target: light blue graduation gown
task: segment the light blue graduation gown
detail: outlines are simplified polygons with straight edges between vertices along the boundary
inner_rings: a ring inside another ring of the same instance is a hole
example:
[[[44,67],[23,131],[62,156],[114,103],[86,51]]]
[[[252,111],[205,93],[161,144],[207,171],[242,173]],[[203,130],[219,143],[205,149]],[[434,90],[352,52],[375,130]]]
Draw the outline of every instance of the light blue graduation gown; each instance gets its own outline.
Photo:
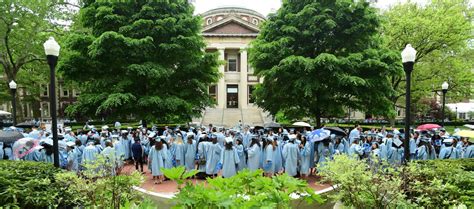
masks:
[[[246,132],[242,134],[242,141],[243,139],[242,143],[244,147],[244,148],[248,148],[250,145],[251,140],[252,136],[251,136],[250,132]]]
[[[404,148],[402,147],[400,148],[395,148],[394,151],[394,163],[397,164],[401,164],[403,160],[404,156]]]
[[[173,167],[173,159],[172,159],[173,157],[171,153],[166,144],[163,144],[163,148],[164,166],[165,168],[169,169]]]
[[[460,154],[454,147],[450,146],[446,146],[440,150],[439,159],[455,159],[459,158]]]
[[[311,154],[310,156],[311,148],[311,143],[309,142],[307,142],[303,148],[299,151],[301,161],[300,166],[300,173],[305,175],[309,174],[310,164]]]
[[[149,167],[152,172],[152,175],[155,176],[159,176],[163,175],[162,168],[164,168],[164,160],[166,156],[164,148],[160,150],[156,150],[155,147],[156,146],[152,146],[150,150],[148,158],[149,160]]]
[[[409,144],[410,154],[413,155],[415,154],[417,149],[416,140],[412,138],[411,138],[409,142]]]
[[[116,156],[117,164],[118,167],[122,167],[124,164],[125,155],[125,151],[120,141],[117,141],[113,144],[114,146]]]
[[[193,170],[195,167],[196,148],[196,141],[193,140],[191,145],[188,143],[184,144],[184,164],[186,168],[187,171]]]
[[[256,144],[253,145],[253,146],[248,149],[248,163],[247,161],[248,168],[250,171],[254,171],[258,169],[259,168],[261,153],[261,147]]]
[[[184,154],[185,156],[184,149],[184,144],[174,144],[175,149],[175,153],[176,166],[184,166],[185,164],[185,159]]]
[[[331,142],[328,147],[325,147],[323,144],[321,151],[317,152],[319,153],[318,170],[323,167],[325,166],[325,162],[326,162],[332,159],[333,153],[335,152],[333,146]]]
[[[76,147],[68,152],[68,161],[69,169],[72,171],[78,172],[79,170],[80,160],[82,157],[82,151],[78,148]]]
[[[469,145],[466,149],[463,154],[463,158],[474,158],[474,145]]]
[[[363,153],[363,149],[360,145],[356,144],[352,144],[349,149],[348,154],[349,156],[354,158],[359,159],[359,158]]]
[[[85,163],[91,163],[95,162],[96,159],[97,161],[97,155],[100,153],[94,145],[90,145],[86,147],[85,146],[82,157],[82,162]]]
[[[283,148],[282,154],[285,162],[285,174],[286,172],[289,176],[293,176],[297,175],[297,164],[298,156],[299,152],[298,145],[293,143],[287,143]]]
[[[277,150],[273,150],[273,146],[270,144],[266,146],[264,150],[263,161],[263,168],[266,174],[267,173],[274,173],[274,161],[273,163],[274,152]]]
[[[222,175],[224,178],[228,178],[233,176],[236,174],[237,170],[237,165],[240,161],[239,157],[237,153],[234,149],[229,150],[225,149],[222,153],[220,162],[222,163]]]
[[[210,144],[207,151],[206,171],[206,174],[211,175],[217,174],[218,170],[216,168],[221,158],[221,155],[222,149],[218,143],[214,144]]]
[[[282,160],[283,162],[282,155],[282,146],[279,142],[278,144],[274,152],[273,151],[273,156],[274,172],[276,173],[280,172],[283,168]]]
[[[4,148],[4,155],[7,156],[8,160],[13,160],[13,152],[11,147],[8,147]]]
[[[5,143],[1,142],[0,143],[0,160],[3,160],[4,154],[4,150],[3,147],[4,149],[3,144]]]
[[[224,147],[225,135],[222,133],[220,132],[216,134],[218,142],[218,143],[221,147],[222,148]]]
[[[237,153],[239,157],[239,161],[237,170],[240,171],[246,168],[247,166],[245,161],[245,157],[244,148],[242,144],[238,145],[237,144],[236,149],[235,147]]]
[[[35,150],[27,154],[23,157],[24,160],[29,161],[33,161],[38,162],[42,161],[42,155],[40,151],[36,149]]]
[[[106,159],[107,165],[108,167],[109,165],[112,172],[112,175],[115,175],[116,161],[116,156],[115,149],[112,147],[105,147],[101,153],[101,155]]]
[[[206,159],[206,164],[207,162],[207,150],[210,144],[210,142],[200,142],[198,146],[198,158],[201,159],[203,158]],[[198,166],[199,170],[199,172],[205,172],[206,170],[206,165],[204,164],[205,165],[200,165]]]
[[[45,150],[43,149],[41,153],[42,153],[42,157],[40,158],[44,161],[43,162],[49,163],[53,163],[54,161],[54,155],[52,152],[51,155],[47,155]]]
[[[131,156],[131,139],[130,141],[129,137],[120,137],[119,140],[123,150],[124,150],[124,157],[125,159],[129,159]]]

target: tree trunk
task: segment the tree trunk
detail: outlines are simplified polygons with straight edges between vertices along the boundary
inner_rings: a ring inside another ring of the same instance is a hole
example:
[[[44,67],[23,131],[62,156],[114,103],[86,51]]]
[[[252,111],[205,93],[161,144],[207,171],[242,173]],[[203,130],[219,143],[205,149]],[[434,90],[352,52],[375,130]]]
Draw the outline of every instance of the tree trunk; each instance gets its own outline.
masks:
[[[316,115],[316,128],[321,128],[321,115],[322,114],[318,113]]]

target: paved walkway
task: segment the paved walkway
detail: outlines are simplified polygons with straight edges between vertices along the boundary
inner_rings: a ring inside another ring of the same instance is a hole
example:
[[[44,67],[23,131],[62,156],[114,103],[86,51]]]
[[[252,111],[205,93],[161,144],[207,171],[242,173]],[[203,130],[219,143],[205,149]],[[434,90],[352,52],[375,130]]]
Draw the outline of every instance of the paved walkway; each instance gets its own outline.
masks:
[[[170,181],[166,181],[161,184],[154,184],[153,179],[152,181],[152,176],[145,164],[144,171],[146,172],[144,175],[146,179],[145,180],[141,187],[149,191],[150,191],[166,195],[171,195],[176,192],[178,191],[176,182]],[[323,184],[317,183],[317,179],[315,176],[311,176],[308,180],[308,182],[309,186],[315,190],[315,192],[321,191],[330,188],[331,186],[327,184]],[[136,170],[134,166],[130,164],[131,165],[126,165],[122,171],[122,173],[130,173]],[[202,182],[205,180],[198,180],[195,179],[191,180],[195,183],[198,182]]]

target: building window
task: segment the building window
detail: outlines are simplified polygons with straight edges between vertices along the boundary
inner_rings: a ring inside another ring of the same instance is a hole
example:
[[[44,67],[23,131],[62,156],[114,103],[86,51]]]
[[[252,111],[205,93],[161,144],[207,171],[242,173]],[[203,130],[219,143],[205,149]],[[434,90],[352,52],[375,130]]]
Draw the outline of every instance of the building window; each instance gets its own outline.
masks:
[[[63,86],[61,86],[60,90],[61,88],[61,96],[64,97],[69,97],[69,90]]]
[[[253,85],[249,85],[248,88],[248,102],[249,104],[253,104],[255,101],[253,96],[253,92],[255,88],[255,86]]]
[[[459,119],[466,119],[466,113],[459,113]]]
[[[50,112],[49,103],[47,102],[42,102],[41,105],[41,116],[44,117],[50,117]]]
[[[217,102],[217,86],[215,85],[213,85],[209,87],[209,93],[210,97],[214,99],[215,102]]]
[[[79,90],[75,90],[74,88],[73,93],[73,97],[79,97],[80,95],[80,91]]]
[[[208,25],[212,24],[212,18],[208,18],[206,21],[207,26]]]
[[[252,21],[253,24],[258,25],[258,23],[259,23],[257,19],[254,18]]]
[[[237,55],[235,54],[231,54],[233,55],[228,55],[227,58],[227,71],[232,72],[238,72],[238,71]]]
[[[49,86],[46,84],[42,84],[41,87],[41,96],[47,97],[48,95],[49,97]]]

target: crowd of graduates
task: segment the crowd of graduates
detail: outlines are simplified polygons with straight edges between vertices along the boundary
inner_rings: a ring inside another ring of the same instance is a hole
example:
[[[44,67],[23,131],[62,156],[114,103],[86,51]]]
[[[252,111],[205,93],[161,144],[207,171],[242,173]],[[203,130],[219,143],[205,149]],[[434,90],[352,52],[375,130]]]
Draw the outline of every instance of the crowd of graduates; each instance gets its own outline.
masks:
[[[221,175],[225,178],[233,176],[241,170],[246,169],[252,170],[263,169],[266,176],[270,176],[283,173],[304,178],[316,173],[329,160],[335,155],[345,154],[355,158],[372,162],[378,162],[384,160],[391,164],[397,165],[402,163],[405,151],[409,152],[411,160],[421,160],[457,158],[474,158],[474,147],[472,139],[450,136],[445,130],[413,131],[410,135],[409,150],[405,150],[403,144],[404,134],[396,129],[388,131],[384,128],[364,131],[358,125],[351,130],[347,130],[343,133],[330,134],[325,137],[315,140],[314,131],[309,128],[275,129],[254,129],[247,127],[230,129],[218,128],[209,125],[209,127],[191,128],[185,130],[178,128],[173,129],[166,127],[160,130],[155,127],[150,129],[142,128],[131,128],[110,130],[106,125],[99,130],[93,127],[86,131],[73,132],[70,128],[66,128],[62,131],[59,143],[59,153],[61,167],[80,173],[84,168],[84,164],[93,163],[101,156],[107,159],[113,166],[114,174],[120,171],[126,162],[134,162],[137,170],[144,172],[144,163],[151,173],[156,184],[164,182],[163,168],[171,168],[177,166],[183,166],[188,170],[196,169],[200,172],[198,176],[211,177]],[[42,130],[34,129],[27,135],[33,140],[26,143],[18,153],[5,150],[4,159],[53,162],[52,140],[48,133]]]

